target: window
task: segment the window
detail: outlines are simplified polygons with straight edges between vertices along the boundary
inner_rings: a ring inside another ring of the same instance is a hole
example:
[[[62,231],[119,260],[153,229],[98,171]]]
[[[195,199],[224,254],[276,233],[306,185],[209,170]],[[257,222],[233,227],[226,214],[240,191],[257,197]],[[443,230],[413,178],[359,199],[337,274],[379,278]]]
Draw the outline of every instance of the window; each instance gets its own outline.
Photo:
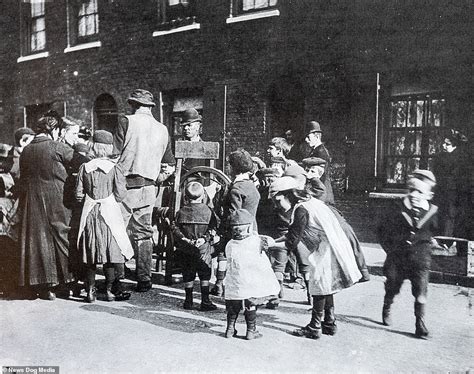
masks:
[[[231,23],[276,16],[279,16],[279,11],[277,7],[278,3],[278,0],[230,0],[230,12],[229,16],[226,21],[226,23]]]
[[[23,41],[22,55],[36,54],[37,53],[45,50],[46,46],[45,2],[38,0],[30,0],[21,2],[22,23],[21,27],[22,31]]]
[[[389,114],[384,140],[384,174],[386,185],[396,187],[403,186],[409,173],[418,168],[432,169],[433,156],[440,151],[441,141],[441,132],[445,125],[445,99],[441,97],[428,95],[391,98],[389,105]]]
[[[68,46],[64,52],[69,52],[74,50],[83,49],[84,46],[88,48],[99,47],[101,43],[98,41],[99,33],[99,23],[98,0],[68,0],[68,5],[67,9],[68,13]]]
[[[197,18],[197,14],[196,10],[197,0],[158,0],[158,15],[159,19],[158,30],[163,31],[181,28],[199,28],[199,24]]]
[[[79,5],[77,21],[78,28],[78,38],[86,38],[92,35],[98,34],[99,28],[98,9],[97,4],[97,0],[89,0],[91,1],[81,2]]]
[[[243,13],[247,12],[258,11],[274,7],[277,5],[277,0],[237,0],[236,2],[235,0],[236,6],[236,7],[239,13]]]

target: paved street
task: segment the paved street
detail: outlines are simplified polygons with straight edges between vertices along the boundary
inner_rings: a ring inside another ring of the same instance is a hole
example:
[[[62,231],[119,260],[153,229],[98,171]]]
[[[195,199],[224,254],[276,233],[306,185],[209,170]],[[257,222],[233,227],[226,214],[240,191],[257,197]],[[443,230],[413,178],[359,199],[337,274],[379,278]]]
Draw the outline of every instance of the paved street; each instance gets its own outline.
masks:
[[[448,285],[430,284],[427,320],[433,338],[425,341],[414,338],[413,300],[408,282],[404,286],[401,294],[396,300],[393,310],[393,327],[385,327],[379,322],[383,295],[383,277],[374,276],[371,282],[357,285],[338,294],[335,299],[339,331],[334,337],[324,336],[318,341],[295,337],[289,334],[293,329],[306,324],[310,316],[304,290],[286,288],[284,301],[278,310],[259,309],[258,324],[264,338],[253,341],[224,338],[225,314],[222,298],[213,298],[220,308],[214,312],[186,311],[180,308],[185,295],[181,284],[171,287],[155,285],[151,292],[144,294],[134,293],[128,302],[111,302],[99,301],[94,304],[86,304],[81,300],[0,300],[0,365],[60,365],[60,373],[104,373],[205,372],[210,373],[233,372],[317,372],[352,373],[464,372],[474,369],[472,350],[473,342],[472,289]],[[239,335],[245,334],[245,323],[242,314],[238,322]],[[372,263],[381,259],[371,255]]]

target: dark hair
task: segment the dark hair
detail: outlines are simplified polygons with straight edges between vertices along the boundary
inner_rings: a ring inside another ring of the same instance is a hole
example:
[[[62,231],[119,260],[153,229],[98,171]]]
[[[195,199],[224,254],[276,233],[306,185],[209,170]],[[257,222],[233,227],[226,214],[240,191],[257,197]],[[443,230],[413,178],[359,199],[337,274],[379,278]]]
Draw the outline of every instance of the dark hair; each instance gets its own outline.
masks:
[[[462,145],[462,144],[467,142],[467,138],[460,132],[456,130],[452,129],[450,129],[450,131],[446,133],[445,138],[449,139],[451,141],[452,145],[456,147]]]
[[[239,150],[233,152],[229,154],[229,163],[235,173],[239,174],[247,172],[252,172],[254,166],[253,161],[249,153],[243,149]]]
[[[52,131],[60,126],[60,123],[57,118],[56,118],[52,116],[43,116],[38,120],[35,131],[38,134],[45,133],[43,134],[48,134],[50,135]]]

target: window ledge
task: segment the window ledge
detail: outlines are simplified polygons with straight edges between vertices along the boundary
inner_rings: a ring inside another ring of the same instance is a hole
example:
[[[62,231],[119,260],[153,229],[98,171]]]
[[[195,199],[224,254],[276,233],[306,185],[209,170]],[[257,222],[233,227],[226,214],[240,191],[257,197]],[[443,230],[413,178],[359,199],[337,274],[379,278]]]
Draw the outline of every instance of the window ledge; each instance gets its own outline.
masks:
[[[184,32],[189,30],[200,29],[200,23],[195,23],[193,24],[175,28],[169,30],[157,31],[153,32],[152,36],[154,37],[171,34],[173,33]]]
[[[21,56],[17,59],[17,63],[33,60],[38,59],[45,58],[49,56],[49,52],[42,52],[40,53],[33,54],[31,55]]]
[[[404,197],[405,195],[406,197],[406,193],[402,192],[370,192],[369,194],[369,198],[378,199],[399,199]]]
[[[71,47],[72,46],[69,46],[64,49],[64,53],[67,53],[75,51],[93,48],[101,47],[101,41],[93,41],[95,42],[91,42],[79,44]]]
[[[279,16],[280,14],[279,10],[267,10],[269,11],[264,11],[253,13],[235,16],[231,16],[225,20],[227,24],[232,23],[242,22],[250,20],[258,19],[263,18]]]

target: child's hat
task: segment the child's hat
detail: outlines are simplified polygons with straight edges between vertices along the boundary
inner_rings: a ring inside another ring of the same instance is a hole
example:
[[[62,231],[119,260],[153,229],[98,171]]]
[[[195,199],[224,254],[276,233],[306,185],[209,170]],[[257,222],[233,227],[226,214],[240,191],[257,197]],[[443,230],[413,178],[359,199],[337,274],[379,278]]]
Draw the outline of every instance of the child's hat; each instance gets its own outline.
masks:
[[[201,198],[203,196],[204,192],[204,188],[202,184],[196,181],[192,181],[186,185],[185,191],[185,195],[188,199],[192,200],[196,200]]]
[[[93,138],[93,142],[96,143],[109,144],[113,144],[113,135],[109,132],[105,130],[96,130],[94,133]]]
[[[324,166],[326,163],[327,162],[323,159],[318,157],[310,157],[302,160],[303,165],[306,166]]]
[[[263,169],[259,169],[256,173],[257,177],[261,178],[268,177],[279,177],[278,170],[277,170],[273,168],[261,168]]]
[[[417,169],[412,172],[411,176],[414,178],[422,180],[422,181],[430,183],[434,185],[436,184],[436,179],[434,175],[431,171],[423,169]]]
[[[235,226],[252,224],[254,220],[253,216],[245,209],[239,209],[232,212],[231,213],[229,217],[229,223],[231,226]]]
[[[276,179],[270,186],[269,193],[271,197],[274,197],[277,193],[290,190],[301,190],[304,188],[304,184],[303,184],[297,179],[293,177],[287,176],[283,176],[283,177]]]

